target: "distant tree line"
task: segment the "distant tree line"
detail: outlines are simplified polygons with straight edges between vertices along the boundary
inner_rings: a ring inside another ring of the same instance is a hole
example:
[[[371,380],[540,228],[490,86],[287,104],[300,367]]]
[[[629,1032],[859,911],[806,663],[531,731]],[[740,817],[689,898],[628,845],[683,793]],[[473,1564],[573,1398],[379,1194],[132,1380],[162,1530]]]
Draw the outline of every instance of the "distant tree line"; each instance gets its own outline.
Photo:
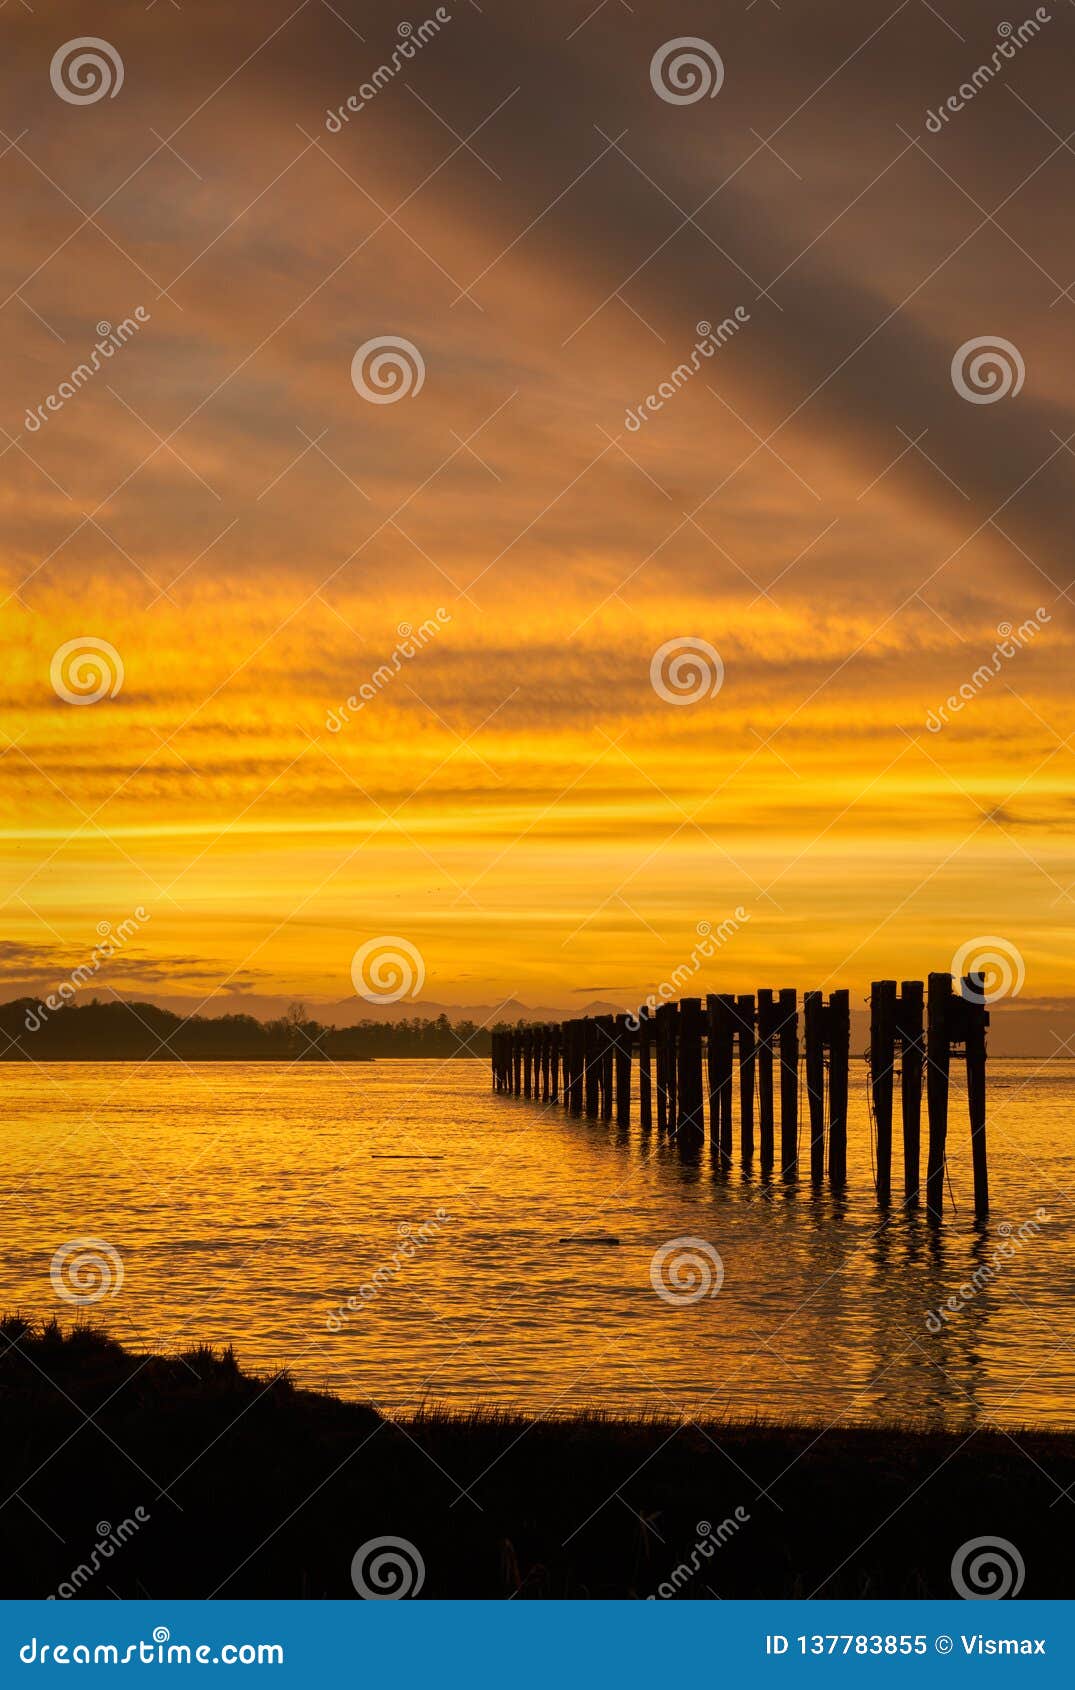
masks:
[[[350,1027],[327,1026],[307,1016],[304,1005],[294,1004],[285,1015],[264,1022],[245,1014],[183,1017],[149,1003],[93,1000],[83,1004],[69,1004],[49,1012],[33,999],[22,999],[0,1006],[0,1057],[7,1060],[190,1061],[220,1060],[349,1061],[377,1058],[416,1058],[489,1057],[491,1027],[480,1028],[472,1019],[451,1023],[445,1014],[435,1019],[405,1019],[394,1022],[364,1021]]]

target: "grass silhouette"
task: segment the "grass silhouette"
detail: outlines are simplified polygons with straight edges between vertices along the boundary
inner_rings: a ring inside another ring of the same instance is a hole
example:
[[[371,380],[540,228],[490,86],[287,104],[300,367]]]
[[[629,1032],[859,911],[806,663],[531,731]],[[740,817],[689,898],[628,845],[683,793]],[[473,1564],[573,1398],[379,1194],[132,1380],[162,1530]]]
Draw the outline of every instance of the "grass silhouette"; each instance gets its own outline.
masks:
[[[0,1545],[3,1596],[176,1597],[352,1597],[351,1561],[363,1544],[389,1535],[412,1543],[426,1569],[421,1598],[863,1597],[950,1597],[952,1556],[974,1537],[1000,1537],[1015,1545],[1026,1567],[1022,1596],[1070,1598],[1075,1591],[1065,1505],[1050,1506],[1075,1479],[1075,1432],[790,1425],[758,1421],[678,1421],[656,1413],[619,1417],[599,1409],[543,1421],[498,1407],[459,1411],[431,1404],[405,1419],[387,1420],[368,1405],[298,1388],[286,1373],[260,1379],[244,1372],[231,1351],[198,1346],[176,1355],[135,1354],[92,1325],[33,1324],[14,1314],[0,1322],[0,1415],[8,1517]],[[99,1543],[125,1521],[142,1522],[107,1556]]]

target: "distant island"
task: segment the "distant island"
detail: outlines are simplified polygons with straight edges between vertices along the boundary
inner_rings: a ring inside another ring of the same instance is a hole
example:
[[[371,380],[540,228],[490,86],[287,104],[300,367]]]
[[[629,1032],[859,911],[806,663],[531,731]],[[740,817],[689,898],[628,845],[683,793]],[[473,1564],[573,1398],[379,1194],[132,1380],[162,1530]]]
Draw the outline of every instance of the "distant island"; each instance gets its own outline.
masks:
[[[489,1057],[491,1028],[463,1019],[453,1025],[444,1013],[435,1019],[406,1019],[390,1022],[368,1020],[344,1027],[325,1025],[307,1016],[304,1006],[296,1004],[284,1015],[263,1022],[248,1014],[184,1017],[148,1002],[102,1001],[65,1005],[52,1012],[30,997],[0,1005],[0,1058],[9,1061],[227,1061],[348,1062],[387,1058]]]

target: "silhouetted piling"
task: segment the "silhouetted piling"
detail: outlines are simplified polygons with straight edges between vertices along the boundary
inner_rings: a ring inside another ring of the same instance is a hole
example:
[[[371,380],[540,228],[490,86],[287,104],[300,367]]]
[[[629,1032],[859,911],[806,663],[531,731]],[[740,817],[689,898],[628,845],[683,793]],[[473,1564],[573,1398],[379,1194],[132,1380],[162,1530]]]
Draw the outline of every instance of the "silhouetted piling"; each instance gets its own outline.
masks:
[[[935,1222],[942,1218],[949,1091],[950,1051],[949,1009],[952,996],[952,981],[949,973],[931,973],[928,978],[926,1044],[926,1078],[928,1130],[926,1194],[927,1217]]]
[[[570,1116],[581,1118],[583,1111],[585,1081],[584,1077],[585,1061],[585,1048],[584,1025],[580,1019],[576,1019],[569,1023],[570,1039],[570,1057],[571,1077],[569,1089]]]
[[[777,1017],[780,1059],[781,1166],[784,1173],[794,1172],[797,1161],[798,1115],[798,1053],[799,1049],[797,995],[794,989],[782,989],[779,993]]]
[[[724,1174],[733,1166],[733,1100],[738,1095],[742,1167],[751,1166],[756,1116],[762,1174],[771,1175],[774,1161],[774,1062],[779,1059],[780,1159],[784,1175],[794,1179],[798,1164],[799,1096],[799,999],[794,989],[778,993],[715,994],[659,1004],[654,1013],[576,1018],[557,1024],[495,1029],[489,1036],[493,1090],[544,1102],[561,1101],[569,1116],[617,1121],[623,1143],[631,1123],[633,1050],[638,1049],[639,1120],[644,1135],[653,1128],[653,1088],[656,1083],[658,1131],[676,1133],[685,1156],[697,1163],[708,1120],[711,1156]],[[926,1206],[931,1222],[942,1219],[951,1056],[966,1058],[975,1216],[984,1220],[989,1208],[986,1126],[986,1030],[989,1022],[982,976],[968,976],[955,996],[949,974],[931,974],[925,1007],[922,982],[874,981],[870,996],[869,1092],[876,1132],[876,1189],[882,1209],[890,1204],[895,1075],[901,1075],[905,1202],[912,1208],[919,1201],[921,1096],[925,1074],[928,1115]],[[849,993],[838,989],[825,1000],[819,991],[806,992],[802,1005],[811,1182],[838,1191],[846,1186],[851,1017]],[[738,1094],[734,1076],[738,1051]]]
[[[609,1016],[602,1016],[597,1020],[600,1063],[601,1119],[606,1122],[611,1121],[613,1113],[613,1088],[615,1045],[615,1019]]]
[[[829,1076],[829,1180],[834,1189],[841,1190],[846,1183],[850,1040],[850,998],[846,989],[830,992],[828,1012]]]
[[[773,991],[764,989],[757,992],[758,1039],[756,1063],[758,1080],[758,1101],[760,1156],[762,1171],[772,1170],[775,1157],[774,1139],[775,1135],[773,1043],[777,1019]]]
[[[667,1075],[668,1097],[668,1121],[670,1131],[676,1127],[679,1119],[678,1096],[679,1077],[677,1056],[678,1048],[679,1016],[679,1005],[673,1001],[666,1005],[665,1034],[668,1044]]]
[[[587,1117],[596,1119],[600,1111],[600,1090],[601,1068],[598,1025],[592,1017],[585,1017],[583,1021],[584,1089],[584,1108]]]
[[[825,1162],[824,1107],[824,1062],[823,999],[820,991],[809,991],[804,994],[803,1003],[806,1088],[810,1126],[810,1171],[812,1184],[819,1187],[823,1182]]]
[[[703,1025],[701,999],[685,998],[679,1004],[678,1055],[677,1069],[678,1105],[677,1121],[680,1132],[702,1136],[704,1129],[702,1071],[702,1039]]]
[[[901,1050],[901,1110],[904,1164],[904,1202],[908,1209],[918,1208],[920,1200],[920,1165],[921,1113],[924,1047],[923,1039],[924,1021],[923,983],[918,981],[903,981],[901,985],[900,998],[897,1011]]]
[[[718,1157],[722,1170],[729,1171],[732,1159],[732,1114],[734,1047],[734,997],[723,994],[708,996],[708,1074],[710,1097],[710,1121],[711,1149]]]
[[[652,1023],[648,1008],[644,1006],[638,1011],[638,1069],[640,1126],[644,1134],[652,1130],[652,1090],[651,1043]]]
[[[617,1125],[625,1127],[630,1125],[631,1091],[632,1038],[626,1014],[615,1017],[615,1104]]]
[[[754,1082],[755,1060],[755,1000],[752,994],[740,994],[736,1000],[736,1030],[739,1054],[740,1146],[741,1159],[744,1165],[751,1163],[754,1152]]]
[[[876,1187],[879,1203],[888,1205],[891,1195],[892,1129],[896,1035],[896,982],[891,980],[873,982],[871,986],[870,1063],[870,1081],[876,1140]]]
[[[657,1125],[659,1134],[667,1131],[669,1120],[669,1056],[668,1019],[670,1006],[663,1003],[657,1006],[654,1021],[656,1084],[657,1100]]]
[[[970,1123],[975,1218],[980,1221],[987,1219],[989,1208],[986,1127],[986,1029],[990,1018],[985,1007],[985,977],[981,974],[970,974],[962,982],[963,1033],[966,1060],[968,1104]]]

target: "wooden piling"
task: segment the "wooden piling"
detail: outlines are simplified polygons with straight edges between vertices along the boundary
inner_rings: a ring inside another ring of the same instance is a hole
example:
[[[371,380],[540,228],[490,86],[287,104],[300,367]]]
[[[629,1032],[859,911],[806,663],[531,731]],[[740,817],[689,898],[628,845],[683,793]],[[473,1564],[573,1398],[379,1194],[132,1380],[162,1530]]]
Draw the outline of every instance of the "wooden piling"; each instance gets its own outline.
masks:
[[[754,1150],[754,1083],[755,1061],[755,1002],[753,994],[740,994],[736,1000],[736,1027],[739,1061],[740,1135],[741,1161],[745,1167],[752,1161]]]
[[[952,981],[949,973],[931,973],[928,978],[926,1042],[926,1081],[928,1128],[926,1192],[926,1208],[929,1221],[936,1223],[942,1219],[944,1187],[950,1064],[950,1019],[949,1010],[952,994]]]
[[[583,1109],[585,1050],[582,1020],[576,1019],[568,1023],[570,1080],[568,1085],[569,1101],[569,1112],[572,1117],[581,1117]]]
[[[652,1130],[652,1092],[651,1043],[652,1023],[648,1008],[642,1005],[637,1016],[639,1107],[640,1126],[644,1134]]]
[[[701,1136],[704,1132],[702,1072],[702,1041],[703,1025],[701,1000],[697,998],[683,998],[679,1004],[679,1026],[677,1060],[678,1115],[677,1121],[680,1132]]]
[[[799,1051],[797,994],[793,988],[780,990],[778,1004],[778,1029],[780,1064],[781,1167],[784,1173],[794,1173],[797,1162],[798,1116],[798,1055]]]
[[[719,994],[662,1003],[653,1011],[569,1020],[561,1023],[497,1028],[490,1032],[491,1085],[495,1092],[562,1103],[569,1115],[614,1120],[621,1129],[630,1129],[634,1039],[639,1051],[639,1117],[647,1135],[653,1124],[653,1085],[657,1087],[657,1129],[678,1133],[685,1154],[696,1160],[708,1110],[712,1154],[724,1171],[731,1166],[734,1075],[738,1050],[741,1154],[746,1167],[753,1157],[756,1112],[762,1173],[770,1176],[774,1160],[774,1060],[780,1062],[780,1158],[784,1175],[794,1178],[798,1163],[799,1091],[799,1007],[795,990],[739,995]],[[953,1050],[966,1057],[975,1217],[984,1221],[989,1211],[986,1129],[986,1030],[989,1021],[982,976],[968,975],[954,997],[950,975],[930,974],[924,1014],[922,982],[877,981],[871,986],[870,1093],[877,1134],[877,1194],[882,1208],[890,1204],[894,1076],[900,1062],[905,1202],[912,1208],[919,1201],[921,1097],[925,1072],[928,1116],[926,1207],[931,1222],[943,1218],[950,1066]],[[833,991],[827,1002],[814,990],[803,998],[805,1076],[809,1112],[810,1178],[816,1187],[828,1176],[833,1191],[846,1186],[851,1003],[847,991]]]
[[[896,1029],[896,983],[893,979],[872,982],[870,1002],[870,1084],[876,1136],[876,1189],[879,1203],[883,1206],[889,1205],[891,1195],[892,1126]]]
[[[626,1014],[615,1017],[615,1104],[617,1125],[625,1127],[630,1125],[631,1091],[632,1038]]]
[[[902,981],[898,1011],[901,1046],[901,1110],[904,1170],[904,1204],[909,1209],[917,1208],[920,1201],[920,1155],[922,1091],[924,1046],[923,1042],[924,1010],[923,984],[919,981]]]
[[[584,1096],[585,1115],[589,1118],[598,1118],[600,1106],[599,1102],[601,1069],[598,1025],[592,1017],[585,1017],[582,1022],[583,1036]]]
[[[712,1148],[719,1145],[720,1115],[718,1040],[718,997],[714,994],[706,994],[706,1051],[705,1072],[710,1143]]]
[[[846,1185],[850,1039],[850,1000],[848,990],[837,990],[829,994],[829,1181],[833,1189],[840,1190]]]
[[[670,1005],[663,1003],[657,1006],[654,1021],[657,1106],[657,1125],[659,1134],[668,1130],[669,1120],[668,1100],[669,1096],[668,1055],[669,1048],[668,1023]]]
[[[665,1033],[668,1045],[667,1060],[668,1118],[669,1130],[675,1129],[679,1119],[678,1100],[678,1039],[680,1016],[678,1003],[671,1002],[666,1006]]]
[[[771,1171],[774,1161],[774,1090],[773,1039],[776,1022],[776,1012],[772,990],[760,990],[757,994],[758,1032],[757,1058],[760,1159],[763,1171]]]
[[[597,1018],[600,1070],[601,1119],[606,1122],[611,1121],[613,1113],[613,1087],[615,1048],[615,1019],[609,1015]]]
[[[803,996],[805,1064],[805,1072],[810,1128],[810,1171],[812,1183],[816,1186],[823,1184],[825,1157],[823,997],[820,991],[808,991]]]
[[[985,976],[977,973],[966,976],[962,983],[965,1052],[970,1125],[975,1219],[982,1222],[988,1217],[989,1208],[986,1127],[986,1029],[990,1018],[985,1007]]]
[[[733,996],[720,994],[708,996],[708,1072],[710,1092],[710,1124],[711,1146],[723,1171],[728,1172],[732,1163],[732,1108],[735,1000]]]

